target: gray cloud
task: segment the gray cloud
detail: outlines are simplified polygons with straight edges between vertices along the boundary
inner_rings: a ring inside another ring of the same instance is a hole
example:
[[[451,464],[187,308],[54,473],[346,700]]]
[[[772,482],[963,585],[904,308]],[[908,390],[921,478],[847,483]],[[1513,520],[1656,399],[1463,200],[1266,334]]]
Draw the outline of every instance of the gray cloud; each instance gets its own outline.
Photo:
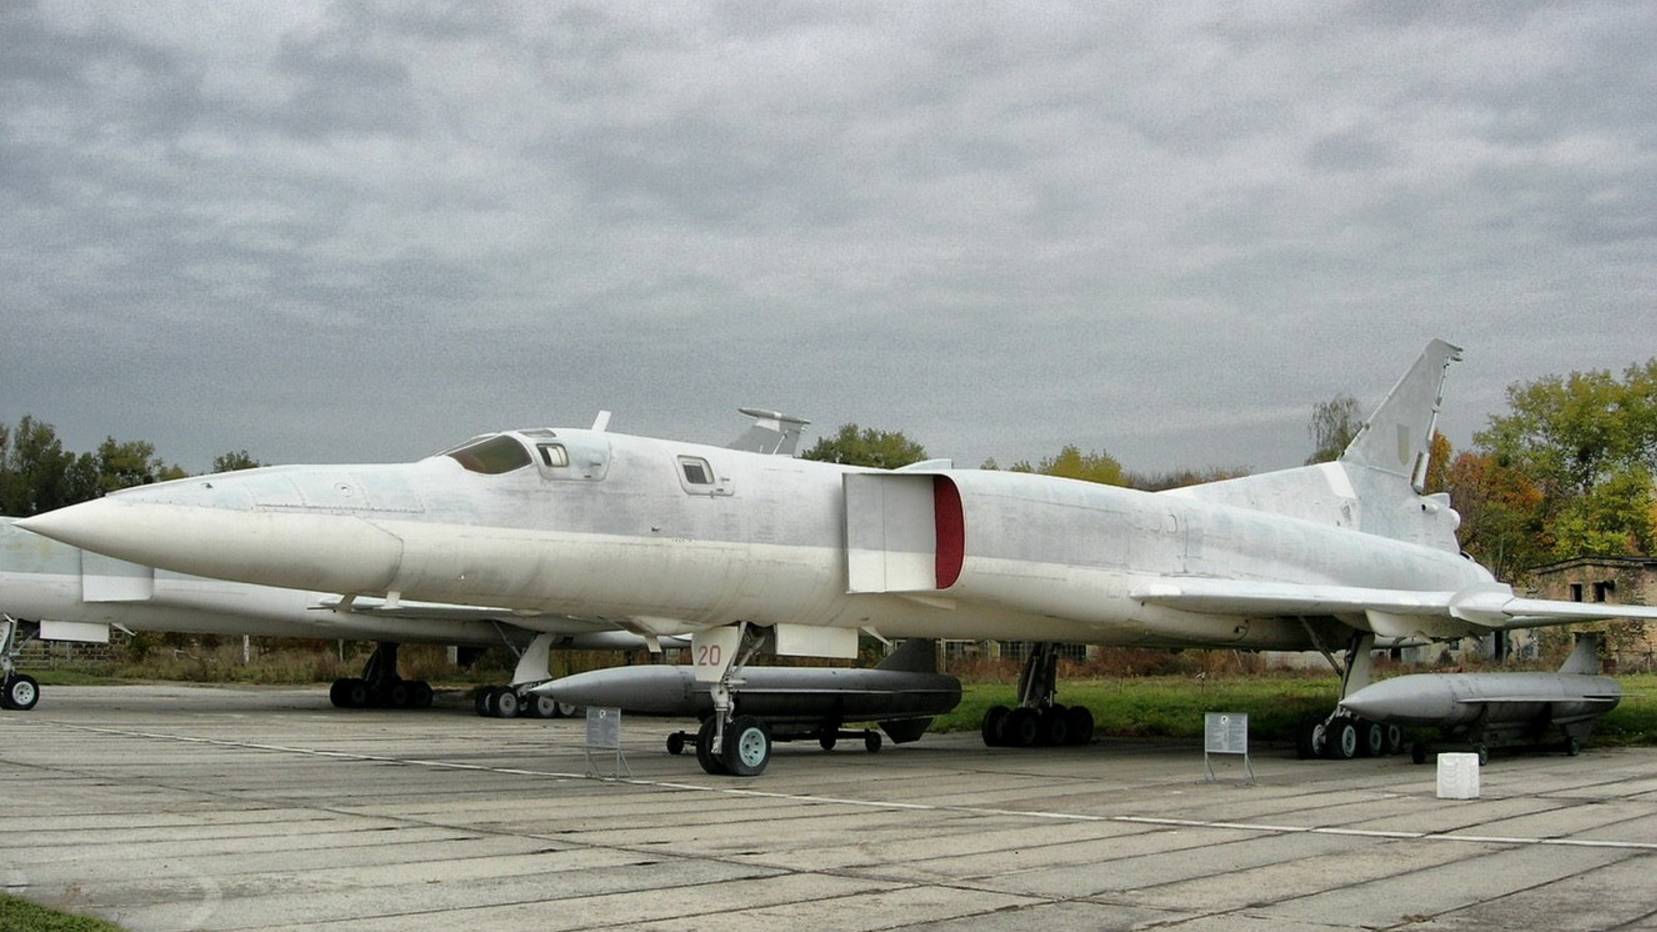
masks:
[[[616,428],[715,441],[737,433],[736,404],[786,407],[830,427],[847,420],[898,428],[967,463],[1041,456],[1068,442],[1111,451],[1135,468],[1244,463],[1263,469],[1301,460],[1310,405],[1341,390],[1375,401],[1433,335],[1469,347],[1451,382],[1446,427],[1464,443],[1515,379],[1647,359],[1657,252],[1657,63],[1657,13],[1643,5],[1066,5],[973,9],[950,5],[374,4],[93,6],[39,2],[0,9],[0,420],[41,415],[84,448],[106,434],[147,438],[194,467],[228,447],[279,460],[406,458],[494,425],[585,422],[599,406],[617,409]]]

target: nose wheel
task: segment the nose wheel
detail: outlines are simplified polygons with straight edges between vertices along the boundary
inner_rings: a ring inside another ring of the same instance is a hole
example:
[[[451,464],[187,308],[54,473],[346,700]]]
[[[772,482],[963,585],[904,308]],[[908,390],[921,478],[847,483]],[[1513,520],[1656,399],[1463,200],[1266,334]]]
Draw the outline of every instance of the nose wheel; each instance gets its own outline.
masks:
[[[34,708],[40,697],[39,683],[30,676],[17,672],[15,662],[21,644],[29,635],[21,632],[25,623],[4,615],[0,615],[0,708],[17,711],[27,711]]]

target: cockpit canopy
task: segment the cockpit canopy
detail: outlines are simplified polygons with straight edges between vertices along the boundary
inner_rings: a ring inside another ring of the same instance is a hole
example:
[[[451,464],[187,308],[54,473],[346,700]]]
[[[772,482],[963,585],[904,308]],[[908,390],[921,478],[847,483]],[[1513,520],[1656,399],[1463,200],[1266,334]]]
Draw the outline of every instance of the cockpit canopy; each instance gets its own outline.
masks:
[[[451,457],[469,471],[487,475],[503,475],[534,464],[544,479],[602,479],[607,473],[610,455],[608,440],[585,432],[566,432],[564,436],[549,428],[533,428],[524,430],[481,435],[437,455]]]
[[[491,437],[470,442],[445,454],[457,460],[467,470],[490,475],[506,473],[532,464],[532,457],[518,440],[508,434],[498,434]]]

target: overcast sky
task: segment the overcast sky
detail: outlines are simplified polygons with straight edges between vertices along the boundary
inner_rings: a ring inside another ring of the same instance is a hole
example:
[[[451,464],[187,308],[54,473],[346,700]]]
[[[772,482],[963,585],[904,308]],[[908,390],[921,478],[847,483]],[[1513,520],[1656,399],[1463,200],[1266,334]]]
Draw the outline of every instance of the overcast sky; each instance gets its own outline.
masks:
[[[1305,427],[1314,402],[1348,391],[1369,410],[1435,335],[1467,348],[1449,381],[1445,428],[1459,447],[1502,405],[1506,384],[1581,368],[1621,368],[1657,354],[1657,4],[946,4],[676,4],[56,3],[0,3],[0,421],[34,413],[82,450],[106,436],[154,441],[163,456],[199,470],[218,452],[244,447],[266,462],[412,459],[487,428],[585,424],[610,407],[614,430],[722,442],[743,429],[738,404],[780,408],[828,429],[847,421],[899,430],[965,465],[1041,457],[1067,442],[1111,452],[1131,468],[1296,465],[1312,449]]]

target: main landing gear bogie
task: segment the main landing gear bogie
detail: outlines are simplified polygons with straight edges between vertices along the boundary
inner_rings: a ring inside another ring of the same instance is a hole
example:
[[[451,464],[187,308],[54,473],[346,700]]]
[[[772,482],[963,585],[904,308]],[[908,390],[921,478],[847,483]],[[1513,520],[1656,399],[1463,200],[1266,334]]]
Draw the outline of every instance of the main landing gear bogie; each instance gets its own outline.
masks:
[[[1328,719],[1320,719],[1301,723],[1296,734],[1297,756],[1301,759],[1314,759],[1349,760],[1361,757],[1382,757],[1399,753],[1405,746],[1404,734],[1399,726],[1379,723],[1347,715],[1338,715]]]
[[[991,747],[1015,747],[1024,748],[1086,745],[1092,742],[1094,729],[1093,715],[1086,707],[1055,705],[1044,708],[994,706],[985,716],[981,725],[981,734],[985,745]]]
[[[1056,703],[1057,644],[1041,643],[1035,646],[1021,671],[1018,687],[1019,703],[1013,707],[998,705],[988,710],[981,723],[981,735],[985,746],[1024,748],[1086,745],[1092,742],[1094,731],[1094,720],[1090,711],[1082,706],[1066,706]]]
[[[434,695],[432,687],[424,680],[399,680],[376,687],[360,677],[336,679],[330,689],[330,699],[333,705],[340,708],[426,709],[431,707]]]
[[[520,692],[509,686],[487,686],[479,689],[474,695],[474,708],[478,716],[509,719],[521,717],[528,718],[553,719],[575,717],[580,711],[578,707],[567,703],[560,703],[547,696]]]
[[[350,708],[423,709],[431,707],[434,695],[432,688],[425,680],[405,680],[397,674],[398,643],[380,642],[365,663],[362,676],[336,679],[330,688],[330,701],[337,708]]]

